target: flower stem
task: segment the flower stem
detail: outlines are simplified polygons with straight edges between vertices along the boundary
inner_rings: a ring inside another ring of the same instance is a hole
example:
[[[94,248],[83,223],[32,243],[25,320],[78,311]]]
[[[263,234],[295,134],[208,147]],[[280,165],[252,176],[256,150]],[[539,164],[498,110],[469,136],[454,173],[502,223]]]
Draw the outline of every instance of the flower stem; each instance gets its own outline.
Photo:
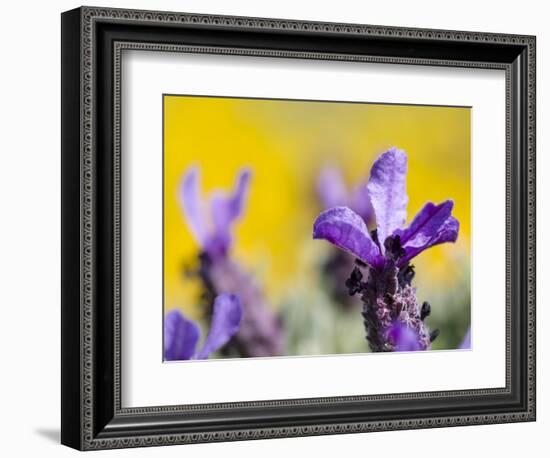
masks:
[[[437,337],[438,331],[430,332],[425,322],[431,311],[430,305],[426,302],[420,306],[416,296],[416,290],[411,283],[415,275],[413,266],[408,263],[400,269],[391,259],[387,259],[382,269],[372,268],[361,263],[355,267],[346,283],[350,295],[358,294],[363,302],[362,313],[367,339],[370,349],[374,352],[388,352],[400,350],[399,343],[391,331],[395,325],[404,326],[414,331],[417,339],[416,346],[419,350],[426,350],[430,349],[431,342]]]

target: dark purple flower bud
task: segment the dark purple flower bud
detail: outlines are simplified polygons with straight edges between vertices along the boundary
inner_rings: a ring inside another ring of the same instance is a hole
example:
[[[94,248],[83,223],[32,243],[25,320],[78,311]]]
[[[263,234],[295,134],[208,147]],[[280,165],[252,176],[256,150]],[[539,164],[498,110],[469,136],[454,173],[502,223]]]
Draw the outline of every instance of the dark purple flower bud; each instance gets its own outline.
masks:
[[[399,271],[398,276],[398,280],[400,284],[411,284],[413,279],[414,279],[415,273],[414,266],[413,266],[409,264],[404,265]]]
[[[440,333],[439,329],[435,329],[434,331],[430,332],[430,336],[429,334],[430,339],[430,343],[434,342],[437,337],[438,337]]]
[[[352,296],[360,292],[361,292],[363,286],[362,282],[363,276],[360,269],[357,267],[355,267],[350,276],[346,281],[345,285],[348,290],[350,296]]]
[[[425,301],[426,302],[423,302],[421,309],[420,319],[423,320],[424,320],[429,316],[431,312],[431,308],[429,303]]]

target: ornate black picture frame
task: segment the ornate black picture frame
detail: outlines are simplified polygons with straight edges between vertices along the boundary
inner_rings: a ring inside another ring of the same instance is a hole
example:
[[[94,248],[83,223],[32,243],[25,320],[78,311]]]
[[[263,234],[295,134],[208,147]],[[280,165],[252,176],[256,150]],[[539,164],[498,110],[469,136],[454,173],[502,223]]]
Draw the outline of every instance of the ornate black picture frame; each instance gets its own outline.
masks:
[[[82,450],[376,431],[527,421],[535,421],[535,37],[528,36],[344,24],[82,7],[62,14],[62,444]],[[121,407],[120,220],[120,56],[123,49],[260,56],[499,69],[506,71],[506,384],[505,388],[327,398],[132,408]]]

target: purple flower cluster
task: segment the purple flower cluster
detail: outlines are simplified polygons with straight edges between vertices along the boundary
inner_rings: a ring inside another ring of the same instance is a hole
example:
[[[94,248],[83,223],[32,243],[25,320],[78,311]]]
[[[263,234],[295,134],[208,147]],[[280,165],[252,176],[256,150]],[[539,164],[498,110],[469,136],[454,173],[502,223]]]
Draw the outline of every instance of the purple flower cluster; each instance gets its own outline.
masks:
[[[438,332],[429,332],[425,319],[430,315],[430,305],[426,302],[421,305],[417,301],[416,292],[411,283],[414,276],[414,268],[409,262],[423,251],[435,245],[447,242],[455,242],[458,236],[459,222],[452,216],[453,202],[448,200],[437,205],[427,202],[409,225],[405,228],[408,199],[406,191],[407,157],[403,151],[393,148],[380,156],[373,165],[363,198],[370,200],[376,222],[376,229],[370,232],[364,218],[346,206],[336,206],[321,213],[314,223],[313,238],[326,240],[356,257],[357,264],[346,284],[351,295],[359,294],[364,305],[362,310],[369,346],[374,351],[404,351],[429,349]]]
[[[223,350],[230,351],[246,357],[259,356],[276,356],[284,354],[284,337],[280,321],[268,305],[261,289],[256,283],[254,277],[243,269],[229,254],[234,239],[233,230],[235,224],[243,214],[251,176],[249,169],[242,169],[238,175],[233,193],[227,193],[217,190],[212,192],[205,201],[200,193],[198,168],[192,167],[185,175],[181,183],[179,197],[185,220],[201,249],[198,273],[203,285],[205,294],[210,300],[221,293],[230,292],[238,295],[242,304],[243,313],[239,328]]]

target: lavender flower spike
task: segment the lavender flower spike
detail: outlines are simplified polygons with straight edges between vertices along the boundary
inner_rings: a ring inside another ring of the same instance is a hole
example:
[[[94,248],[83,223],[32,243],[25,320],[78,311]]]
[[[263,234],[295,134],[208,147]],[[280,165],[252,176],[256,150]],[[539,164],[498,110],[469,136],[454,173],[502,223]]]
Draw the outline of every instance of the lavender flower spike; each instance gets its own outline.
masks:
[[[237,293],[242,303],[243,317],[238,330],[231,337],[229,344],[224,346],[223,352],[237,353],[241,356],[276,356],[284,353],[284,336],[281,324],[267,303],[260,288],[256,284],[253,277],[242,269],[241,265],[232,259],[229,252],[233,241],[233,227],[236,221],[243,216],[251,175],[249,168],[242,168],[237,177],[233,192],[227,193],[215,189],[206,199],[201,198],[199,186],[199,171],[197,167],[191,167],[184,176],[179,189],[179,197],[186,223],[200,247],[198,275],[203,283],[207,313],[212,323],[211,332],[216,331],[216,311],[209,307],[214,297],[228,290]],[[209,352],[209,347],[205,344],[204,349],[195,356],[200,357]]]
[[[225,345],[230,340],[232,336],[238,332],[243,312],[240,299],[236,295],[224,293],[216,297],[213,307],[213,317],[209,332],[201,349],[197,351],[196,347],[200,337],[200,329],[196,323],[186,318],[177,310],[171,311],[166,315],[164,323],[164,359],[170,361],[177,360],[206,359],[209,355]]]
[[[242,169],[237,178],[234,192],[231,195],[218,190],[212,193],[207,202],[201,199],[199,184],[199,171],[197,167],[192,167],[186,174],[181,183],[179,193],[181,206],[189,228],[201,248],[213,258],[226,256],[232,242],[232,227],[242,214],[247,193],[251,174],[248,169]]]
[[[425,250],[435,245],[447,242],[455,242],[458,236],[459,223],[451,214],[453,202],[448,200],[438,205],[428,202],[413,219],[409,226],[405,227],[408,198],[406,190],[407,155],[402,151],[392,147],[373,163],[367,189],[376,219],[376,230],[370,233],[360,216],[347,207],[335,207],[320,213],[313,226],[313,239],[323,239],[352,254],[364,264],[367,276],[364,282],[361,267],[356,266],[346,284],[351,295],[359,293],[364,304],[362,313],[364,318],[369,344],[373,351],[394,351],[400,347],[390,331],[397,325],[403,325],[415,332],[420,349],[428,349],[431,343],[437,336],[437,332],[429,333],[424,321],[430,312],[430,306],[426,303],[421,307],[417,302],[415,289],[410,285],[415,272],[409,261]]]

